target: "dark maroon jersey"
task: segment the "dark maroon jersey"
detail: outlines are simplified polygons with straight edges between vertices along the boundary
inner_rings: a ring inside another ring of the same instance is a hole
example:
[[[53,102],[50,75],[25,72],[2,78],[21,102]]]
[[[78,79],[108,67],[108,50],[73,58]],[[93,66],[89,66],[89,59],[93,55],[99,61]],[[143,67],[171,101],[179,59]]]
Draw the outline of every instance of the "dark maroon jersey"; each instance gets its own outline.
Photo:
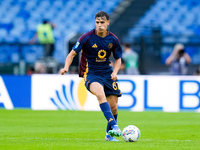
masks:
[[[108,31],[108,35],[102,38],[95,34],[95,29],[92,30],[82,35],[77,42],[73,47],[73,50],[77,53],[78,53],[82,50],[81,58],[80,62],[79,71],[79,76],[82,77],[86,74],[96,74],[98,75],[110,73],[111,74],[113,70],[112,66],[110,64],[110,60],[109,58],[112,51],[114,59],[118,59],[122,57],[122,49],[120,43],[118,39],[113,33],[109,32]]]

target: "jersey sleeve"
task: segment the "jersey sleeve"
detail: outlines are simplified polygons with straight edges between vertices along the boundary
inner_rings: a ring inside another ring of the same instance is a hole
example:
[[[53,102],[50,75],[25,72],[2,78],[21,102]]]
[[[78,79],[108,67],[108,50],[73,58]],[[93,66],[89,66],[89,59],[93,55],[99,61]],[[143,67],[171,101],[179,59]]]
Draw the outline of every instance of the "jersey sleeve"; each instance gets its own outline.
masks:
[[[80,38],[73,47],[72,49],[77,53],[79,53],[81,50],[83,46],[83,42],[80,41]]]
[[[115,48],[114,46],[113,55],[115,59],[123,58],[122,57],[122,50],[121,45],[118,39],[116,39]]]
[[[82,49],[84,45],[84,44],[88,39],[90,36],[92,32],[88,32],[88,33],[83,34],[76,43],[73,47],[72,49],[77,53],[79,53]]]

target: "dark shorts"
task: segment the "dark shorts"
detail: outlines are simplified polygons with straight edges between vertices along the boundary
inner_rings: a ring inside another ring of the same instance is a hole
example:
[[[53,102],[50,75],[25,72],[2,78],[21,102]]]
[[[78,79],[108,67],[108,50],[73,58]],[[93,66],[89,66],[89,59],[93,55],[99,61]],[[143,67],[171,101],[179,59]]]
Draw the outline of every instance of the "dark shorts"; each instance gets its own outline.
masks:
[[[117,95],[119,97],[121,96],[121,92],[118,85],[118,80],[114,81],[111,78],[110,74],[106,76],[104,75],[105,76],[93,75],[87,75],[85,83],[86,88],[90,91],[89,86],[92,82],[97,82],[101,84],[104,88],[104,90],[106,97],[110,95]]]

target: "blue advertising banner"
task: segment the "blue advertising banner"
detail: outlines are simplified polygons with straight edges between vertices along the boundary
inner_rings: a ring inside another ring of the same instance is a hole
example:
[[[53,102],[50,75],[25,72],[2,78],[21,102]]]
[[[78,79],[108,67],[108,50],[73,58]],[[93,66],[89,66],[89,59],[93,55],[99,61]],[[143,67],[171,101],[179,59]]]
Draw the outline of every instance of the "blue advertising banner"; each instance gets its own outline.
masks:
[[[0,76],[0,107],[7,108],[7,109],[22,108],[31,108],[31,76]]]

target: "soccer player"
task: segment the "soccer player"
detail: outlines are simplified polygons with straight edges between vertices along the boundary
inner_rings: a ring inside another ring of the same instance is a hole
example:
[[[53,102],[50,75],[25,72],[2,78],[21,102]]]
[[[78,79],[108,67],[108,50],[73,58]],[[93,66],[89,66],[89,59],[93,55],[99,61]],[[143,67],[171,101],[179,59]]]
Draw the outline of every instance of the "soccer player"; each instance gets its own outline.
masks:
[[[109,23],[109,16],[106,12],[100,11],[95,16],[95,20],[96,28],[82,35],[77,42],[73,47],[71,51],[68,55],[66,59],[64,68],[60,69],[60,74],[64,74],[67,73],[72,62],[74,57],[82,50],[80,63],[79,70],[79,76],[84,78],[86,88],[93,94],[97,97],[101,110],[108,122],[106,131],[106,135],[105,140],[108,141],[118,141],[114,136],[121,136],[121,131],[117,124],[118,109],[117,105],[118,99],[121,95],[121,93],[118,87],[117,74],[120,68],[121,62],[122,53],[122,49],[119,41],[117,37],[112,33],[107,30]],[[112,52],[115,59],[114,68],[110,64],[109,58]]]

